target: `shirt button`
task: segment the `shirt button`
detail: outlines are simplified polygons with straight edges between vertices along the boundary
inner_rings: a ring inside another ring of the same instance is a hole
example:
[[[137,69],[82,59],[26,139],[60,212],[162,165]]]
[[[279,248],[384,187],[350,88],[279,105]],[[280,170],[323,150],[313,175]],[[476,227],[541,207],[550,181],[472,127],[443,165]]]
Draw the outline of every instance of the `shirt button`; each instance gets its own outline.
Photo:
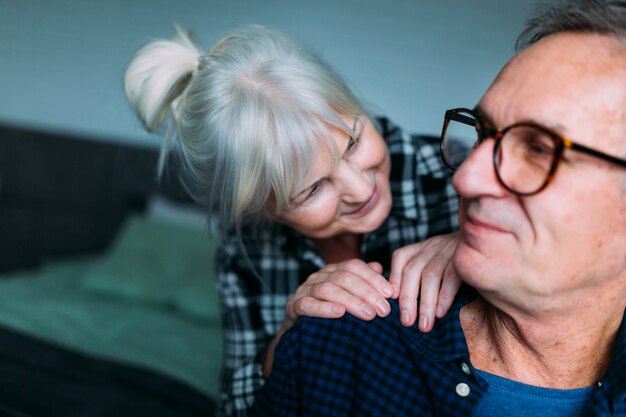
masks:
[[[461,363],[461,368],[463,372],[467,375],[470,375],[471,372],[469,367],[465,362]]]
[[[470,393],[470,387],[465,383],[459,383],[456,387],[456,393],[461,397],[467,397]]]

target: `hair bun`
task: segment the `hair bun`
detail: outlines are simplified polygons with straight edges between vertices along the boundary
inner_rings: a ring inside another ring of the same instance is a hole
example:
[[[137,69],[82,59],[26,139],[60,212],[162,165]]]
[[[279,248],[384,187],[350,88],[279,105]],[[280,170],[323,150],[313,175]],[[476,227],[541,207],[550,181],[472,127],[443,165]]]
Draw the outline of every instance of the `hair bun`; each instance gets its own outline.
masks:
[[[137,52],[127,68],[124,79],[125,91],[127,98],[148,131],[153,132],[157,130],[168,116],[172,115],[171,111],[172,103],[184,92],[200,62],[200,58],[203,54],[194,34],[174,23],[174,34],[171,39],[160,39],[149,43]]]

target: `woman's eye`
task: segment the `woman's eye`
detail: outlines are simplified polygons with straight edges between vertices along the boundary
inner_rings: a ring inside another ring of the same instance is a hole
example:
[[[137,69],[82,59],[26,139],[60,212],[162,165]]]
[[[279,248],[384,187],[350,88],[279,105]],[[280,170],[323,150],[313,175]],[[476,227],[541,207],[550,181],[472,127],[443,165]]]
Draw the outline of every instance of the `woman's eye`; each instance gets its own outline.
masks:
[[[350,136],[349,142],[347,148],[348,151],[355,150],[353,149],[357,148],[360,142],[360,137],[355,138],[351,137]]]
[[[325,181],[326,180],[320,180],[311,187],[309,192],[306,198],[307,200],[313,197],[318,194],[321,190]]]
[[[315,184],[311,189],[308,195],[310,197],[311,197],[317,194],[320,188],[320,186],[319,184]]]

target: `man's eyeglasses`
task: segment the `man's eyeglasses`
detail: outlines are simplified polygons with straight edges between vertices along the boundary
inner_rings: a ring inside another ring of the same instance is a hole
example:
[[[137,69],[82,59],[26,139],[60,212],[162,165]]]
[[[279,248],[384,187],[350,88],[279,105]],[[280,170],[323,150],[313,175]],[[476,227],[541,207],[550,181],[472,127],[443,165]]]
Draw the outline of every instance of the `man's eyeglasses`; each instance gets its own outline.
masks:
[[[516,123],[502,130],[495,129],[476,111],[463,108],[458,108],[446,111],[441,138],[440,149],[444,163],[453,170],[457,169],[465,160],[473,149],[489,138],[494,138],[493,163],[496,175],[500,183],[509,191],[518,195],[526,196],[538,193],[546,187],[553,177],[565,149],[569,149],[589,155],[619,166],[626,168],[626,160],[618,158],[573,142],[547,128],[531,123]]]

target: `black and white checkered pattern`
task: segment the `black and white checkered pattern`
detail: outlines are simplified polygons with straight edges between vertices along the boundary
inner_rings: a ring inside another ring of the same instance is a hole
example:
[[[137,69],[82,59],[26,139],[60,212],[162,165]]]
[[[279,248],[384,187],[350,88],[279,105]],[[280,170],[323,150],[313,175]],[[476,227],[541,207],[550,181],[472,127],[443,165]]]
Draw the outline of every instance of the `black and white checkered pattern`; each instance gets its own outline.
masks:
[[[228,236],[218,255],[217,287],[221,297],[223,315],[225,351],[220,400],[220,416],[245,416],[264,380],[262,373],[262,362],[266,348],[285,318],[285,306],[298,287],[312,274],[325,265],[317,253],[311,240],[282,225],[278,225],[271,230],[244,230],[242,239],[247,257],[234,234]],[[392,252],[396,249],[435,235],[452,232],[457,228],[458,197],[451,184],[451,175],[441,162],[438,149],[438,138],[408,136],[386,119],[379,119],[382,134],[388,146],[391,158],[391,175],[392,208],[389,218],[376,230],[362,238],[362,260],[381,262],[388,276]]]

